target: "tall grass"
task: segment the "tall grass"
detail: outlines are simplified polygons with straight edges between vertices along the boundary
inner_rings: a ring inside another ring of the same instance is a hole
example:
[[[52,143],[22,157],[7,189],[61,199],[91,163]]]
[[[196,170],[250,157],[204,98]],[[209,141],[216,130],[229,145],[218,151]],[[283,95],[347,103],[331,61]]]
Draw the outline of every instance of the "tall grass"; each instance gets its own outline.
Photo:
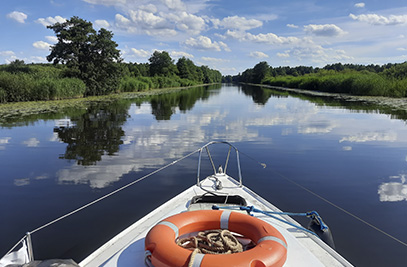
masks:
[[[274,86],[278,86],[292,88],[296,88],[310,90],[337,93],[346,93],[354,95],[377,96],[400,97],[407,97],[407,78],[398,79],[381,74],[364,71],[360,72],[352,71],[335,72],[331,71],[327,71],[314,74],[309,74],[295,77],[290,75],[273,77],[266,77],[261,83]]]
[[[177,76],[166,77],[162,76],[146,77],[140,77],[124,76],[121,80],[119,87],[119,92],[135,92],[144,91],[152,89],[164,88],[177,87],[181,87],[192,86],[198,84],[198,82],[186,79],[183,79]]]
[[[84,83],[81,80],[73,78],[57,78],[44,75],[43,76],[30,74],[21,72],[17,73],[11,73],[3,71],[0,71],[0,103],[25,101],[44,100],[52,100],[78,97],[82,97],[85,91],[86,87]]]

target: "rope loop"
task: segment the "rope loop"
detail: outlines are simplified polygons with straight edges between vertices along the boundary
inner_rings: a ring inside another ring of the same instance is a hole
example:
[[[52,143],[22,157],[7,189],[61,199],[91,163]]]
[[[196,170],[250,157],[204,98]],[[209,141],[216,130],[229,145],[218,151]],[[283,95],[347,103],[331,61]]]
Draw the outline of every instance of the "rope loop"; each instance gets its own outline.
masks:
[[[229,230],[223,229],[217,230],[208,230],[201,232],[194,236],[183,238],[177,240],[177,244],[182,247],[190,250],[196,253],[207,254],[229,254],[241,252],[243,251],[243,246],[238,240]]]

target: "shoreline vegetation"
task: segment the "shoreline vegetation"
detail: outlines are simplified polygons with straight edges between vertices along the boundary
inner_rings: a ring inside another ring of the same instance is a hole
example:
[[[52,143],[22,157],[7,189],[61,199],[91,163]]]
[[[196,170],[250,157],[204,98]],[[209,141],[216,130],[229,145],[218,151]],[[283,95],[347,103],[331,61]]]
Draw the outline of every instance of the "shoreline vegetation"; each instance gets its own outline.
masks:
[[[113,94],[123,92],[137,92],[170,87],[184,87],[202,84],[221,83],[222,75],[219,71],[211,69],[207,66],[196,66],[191,60],[184,57],[179,58],[176,64],[167,51],[154,51],[149,59],[149,63],[124,63],[117,48],[118,44],[112,40],[113,33],[103,28],[97,31],[93,27],[92,23],[75,16],[64,22],[47,26],[47,28],[53,30],[58,40],[56,44],[51,46],[50,53],[46,59],[53,64],[27,64],[22,60],[17,59],[7,65],[0,65],[0,103],[78,98]]]
[[[407,112],[407,100],[404,98],[398,98],[382,96],[361,96],[353,95],[342,93],[335,93],[316,91],[307,90],[276,86],[259,84],[241,83],[253,86],[258,86],[265,89],[270,89],[282,92],[285,92],[298,95],[310,96],[310,97],[330,99],[334,100],[343,101],[350,103],[354,102],[357,103],[387,107],[394,111],[402,111]]]
[[[407,97],[407,62],[402,63],[379,65],[365,65],[344,64],[338,63],[326,66],[322,68],[316,68],[303,66],[293,67],[282,67],[274,68],[270,66],[264,61],[238,75],[223,77],[226,81],[257,84],[320,92],[337,93],[359,96],[379,96],[399,98],[403,98]]]
[[[122,75],[119,78],[116,88],[108,92],[101,94],[86,95],[87,88],[86,83],[79,78],[69,77],[69,73],[70,69],[66,66],[61,64],[56,65],[50,64],[25,64],[22,60],[17,60],[5,65],[0,65],[0,104],[18,102],[55,100],[85,98],[90,96],[107,95],[128,92],[143,92],[166,88],[172,88],[198,86],[221,82],[222,76],[219,71],[213,70],[206,66],[195,66],[192,61],[183,57],[178,60],[177,65],[173,64],[173,60],[169,56],[166,51],[156,53],[168,55],[174,73],[167,75],[149,75],[150,63],[115,63],[120,67]]]
[[[204,86],[211,86],[218,83],[211,83],[213,84],[196,85],[184,87],[180,87],[164,88],[145,91],[129,92],[123,92],[100,96],[94,96],[71,99],[53,100],[18,102],[13,102],[0,104],[0,124],[13,120],[18,117],[22,119],[29,116],[47,113],[57,114],[67,109],[76,109],[87,108],[91,104],[95,104],[101,102],[112,102],[129,99],[141,99],[147,97],[155,96],[164,94],[175,93],[192,88]]]

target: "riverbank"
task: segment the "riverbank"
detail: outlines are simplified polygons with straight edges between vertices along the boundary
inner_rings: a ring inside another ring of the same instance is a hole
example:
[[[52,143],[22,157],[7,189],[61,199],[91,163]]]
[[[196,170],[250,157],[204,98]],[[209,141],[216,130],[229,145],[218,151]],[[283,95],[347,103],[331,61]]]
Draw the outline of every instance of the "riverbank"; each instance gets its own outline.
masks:
[[[407,98],[396,98],[377,96],[358,96],[346,94],[338,93],[331,93],[299,89],[295,89],[283,87],[259,84],[249,84],[252,85],[260,86],[264,88],[268,88],[280,91],[290,92],[292,93],[310,96],[320,97],[324,97],[337,100],[343,101],[364,103],[373,105],[377,105],[386,106],[392,109],[397,110],[407,111]]]
[[[123,99],[133,99],[178,92],[192,88],[211,85],[214,84],[204,84],[202,85],[197,85],[186,87],[180,87],[156,89],[140,92],[129,92],[119,93],[101,96],[95,96],[82,98],[58,100],[40,101],[18,102],[0,104],[0,123],[3,123],[15,118],[47,113],[57,113],[70,108],[86,108],[90,103],[105,102],[111,102]]]

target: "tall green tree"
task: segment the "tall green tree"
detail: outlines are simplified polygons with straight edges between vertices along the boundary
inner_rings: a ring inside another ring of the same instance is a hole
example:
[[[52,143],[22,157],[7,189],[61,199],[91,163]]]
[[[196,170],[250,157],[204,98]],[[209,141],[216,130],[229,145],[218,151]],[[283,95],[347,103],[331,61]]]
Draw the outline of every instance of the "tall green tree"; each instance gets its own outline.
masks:
[[[263,61],[255,65],[254,69],[253,67],[253,71],[252,82],[255,83],[260,84],[263,79],[269,74],[269,68],[270,68],[267,62]]]
[[[87,87],[85,95],[100,95],[109,93],[116,90],[120,79],[121,69],[119,62],[121,62],[120,52],[117,48],[117,43],[112,40],[113,33],[103,28],[96,32],[93,28],[92,23],[75,16],[65,22],[47,26],[47,28],[51,29],[55,32],[58,42],[52,47],[50,55],[47,56],[47,60],[56,64],[61,63],[67,65],[69,69],[67,76],[80,78],[84,81]]]
[[[155,51],[149,59],[150,65],[150,76],[170,76],[174,74],[176,74],[176,67],[168,52],[164,51],[160,52],[159,51]]]

